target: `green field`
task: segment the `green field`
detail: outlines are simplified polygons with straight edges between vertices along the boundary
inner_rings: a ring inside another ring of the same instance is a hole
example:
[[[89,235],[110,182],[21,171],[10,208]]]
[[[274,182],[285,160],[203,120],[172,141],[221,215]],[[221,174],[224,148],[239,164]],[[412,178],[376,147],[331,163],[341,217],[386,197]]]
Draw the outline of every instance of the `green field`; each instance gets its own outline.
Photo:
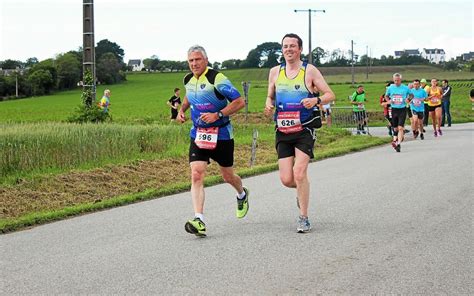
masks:
[[[165,102],[173,95],[173,87],[182,87],[182,80],[184,73],[128,74],[126,83],[109,86],[99,86],[97,94],[101,94],[106,87],[110,88],[112,92],[111,103],[111,113],[114,122],[132,124],[168,123],[169,109]],[[440,72],[438,68],[430,66],[407,66],[405,67],[385,67],[373,68],[374,74],[369,76],[369,82],[365,83],[368,101],[367,106],[368,110],[375,111],[381,110],[378,101],[380,95],[384,90],[383,81],[390,79],[393,72],[397,70],[407,79],[436,77],[440,79],[471,79],[470,82],[464,82],[458,88],[458,83],[452,82],[453,87],[452,108],[454,122],[464,122],[468,120],[466,112],[470,111],[470,104],[468,98],[468,94],[473,85],[472,73],[466,72]],[[73,111],[80,103],[81,89],[73,91],[61,92],[54,95],[18,100],[0,102],[0,122],[6,123],[17,122],[25,122],[66,121]],[[249,96],[249,112],[260,112],[263,108],[267,90],[268,69],[248,69],[223,71],[241,91],[241,82],[245,80],[252,81]],[[340,84],[350,80],[350,68],[321,68],[336,95],[335,106],[348,106],[347,98],[354,91],[349,84]],[[364,83],[365,77],[364,68],[357,68],[357,83]],[[348,71],[348,74],[340,74]]]

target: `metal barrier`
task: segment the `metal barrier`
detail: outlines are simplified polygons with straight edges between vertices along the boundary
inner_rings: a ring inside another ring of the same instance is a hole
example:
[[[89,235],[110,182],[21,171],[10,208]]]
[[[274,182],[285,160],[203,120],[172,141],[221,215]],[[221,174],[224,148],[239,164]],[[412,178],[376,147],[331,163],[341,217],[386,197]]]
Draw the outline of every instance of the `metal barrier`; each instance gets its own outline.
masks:
[[[360,131],[358,132],[358,121],[352,107],[349,106],[345,107],[339,107],[331,106],[331,112],[332,126],[341,128],[345,128],[351,131],[352,134],[365,134],[370,135],[369,126],[369,116],[368,112],[365,112],[364,133]]]

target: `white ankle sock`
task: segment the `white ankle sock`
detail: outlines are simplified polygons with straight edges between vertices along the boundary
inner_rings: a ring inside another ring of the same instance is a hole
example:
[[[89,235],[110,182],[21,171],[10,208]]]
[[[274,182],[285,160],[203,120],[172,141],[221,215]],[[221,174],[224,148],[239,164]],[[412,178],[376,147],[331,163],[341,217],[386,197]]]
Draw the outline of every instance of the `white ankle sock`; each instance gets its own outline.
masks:
[[[199,218],[203,223],[204,221],[204,215],[201,213],[195,213],[195,218]]]
[[[245,191],[242,191],[242,193],[238,193],[237,196],[239,199],[243,199],[245,196]]]

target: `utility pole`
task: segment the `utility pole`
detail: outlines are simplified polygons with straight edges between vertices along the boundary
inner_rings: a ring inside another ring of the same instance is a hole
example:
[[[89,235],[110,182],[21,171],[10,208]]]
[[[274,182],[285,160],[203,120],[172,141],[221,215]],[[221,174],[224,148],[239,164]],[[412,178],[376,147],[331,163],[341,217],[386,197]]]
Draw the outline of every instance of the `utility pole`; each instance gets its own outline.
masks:
[[[16,72],[15,70],[16,78],[16,97],[17,99],[19,95],[18,92],[18,81],[19,67],[16,67]]]
[[[372,62],[373,64],[372,55],[372,49],[370,49],[370,53],[369,66],[369,73],[372,74]]]
[[[369,72],[369,60],[368,49],[368,45],[366,45],[366,80],[368,80]]]
[[[321,12],[325,13],[325,10],[316,10],[312,9],[302,10],[297,10],[295,9],[294,11],[295,13],[300,12],[308,12],[309,26],[309,42],[308,49],[309,47],[308,59],[308,63],[311,64],[312,64],[313,60],[312,55],[312,51],[311,32],[311,26],[312,28],[311,19],[311,13],[314,12]]]
[[[353,48],[354,42],[355,41],[351,40],[351,69],[352,83],[352,87],[354,87],[354,50]]]
[[[83,0],[83,77],[88,70],[92,76],[92,84],[86,84],[83,78],[83,87],[84,92],[90,89],[92,93],[92,97],[87,99],[86,104],[90,107],[95,100],[96,96],[96,81],[95,52],[94,29],[94,13],[93,0]]]

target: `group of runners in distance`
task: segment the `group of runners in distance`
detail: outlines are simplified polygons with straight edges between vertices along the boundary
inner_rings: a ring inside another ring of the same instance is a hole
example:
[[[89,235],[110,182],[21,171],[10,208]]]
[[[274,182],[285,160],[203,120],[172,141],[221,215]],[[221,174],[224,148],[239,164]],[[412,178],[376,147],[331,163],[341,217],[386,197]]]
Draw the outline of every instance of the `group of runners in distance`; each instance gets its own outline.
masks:
[[[387,83],[386,90],[380,99],[381,106],[384,106],[384,114],[388,122],[389,135],[393,135],[392,146],[397,152],[401,152],[401,143],[404,139],[404,135],[407,131],[404,127],[407,114],[409,118],[414,139],[419,138],[424,141],[425,127],[428,123],[429,116],[432,120],[434,138],[443,135],[441,128],[444,125],[444,112],[447,108],[448,126],[451,126],[451,116],[449,112],[449,104],[446,108],[442,108],[443,98],[446,98],[446,102],[449,103],[449,98],[451,93],[451,89],[447,80],[443,80],[444,89],[438,86],[438,79],[431,79],[431,86],[426,85],[426,79],[416,79],[407,86],[401,83],[402,79],[402,75],[398,73],[394,73],[392,82]]]
[[[242,219],[248,214],[250,192],[233,169],[234,152],[233,128],[229,117],[245,107],[245,102],[238,91],[225,75],[214,69],[208,67],[208,58],[205,49],[198,45],[189,48],[187,59],[191,72],[184,77],[184,86],[186,93],[180,106],[174,102],[179,95],[179,89],[175,89],[175,97],[168,102],[177,109],[171,114],[179,122],[183,123],[187,120],[186,111],[190,110],[190,118],[193,124],[190,131],[189,161],[191,172],[191,194],[194,213],[194,217],[186,222],[184,227],[186,232],[201,237],[206,236],[206,220],[204,214],[205,193],[204,180],[211,159],[218,163],[222,179],[234,188],[236,195],[236,218]],[[316,67],[301,60],[302,48],[302,40],[297,34],[286,34],[282,39],[282,53],[284,61],[271,69],[269,75],[267,96],[264,108],[265,115],[272,116],[275,123],[275,145],[278,161],[280,181],[284,186],[295,189],[296,204],[299,212],[296,222],[296,232],[305,233],[312,229],[308,214],[310,187],[307,173],[309,161],[314,157],[313,150],[316,137],[316,129],[321,122],[318,106],[328,105],[335,99],[335,95],[320,72]],[[403,128],[407,111],[406,104],[410,104],[415,121],[414,125],[423,139],[423,103],[427,99],[433,116],[435,135],[442,134],[439,122],[440,91],[433,79],[432,86],[427,93],[419,85],[420,81],[416,80],[412,90],[401,83],[401,74],[393,74],[393,83],[388,86],[382,103],[392,114],[388,117],[393,127],[394,147],[400,152],[400,144],[403,140]],[[361,116],[358,123],[363,131],[365,115]]]

